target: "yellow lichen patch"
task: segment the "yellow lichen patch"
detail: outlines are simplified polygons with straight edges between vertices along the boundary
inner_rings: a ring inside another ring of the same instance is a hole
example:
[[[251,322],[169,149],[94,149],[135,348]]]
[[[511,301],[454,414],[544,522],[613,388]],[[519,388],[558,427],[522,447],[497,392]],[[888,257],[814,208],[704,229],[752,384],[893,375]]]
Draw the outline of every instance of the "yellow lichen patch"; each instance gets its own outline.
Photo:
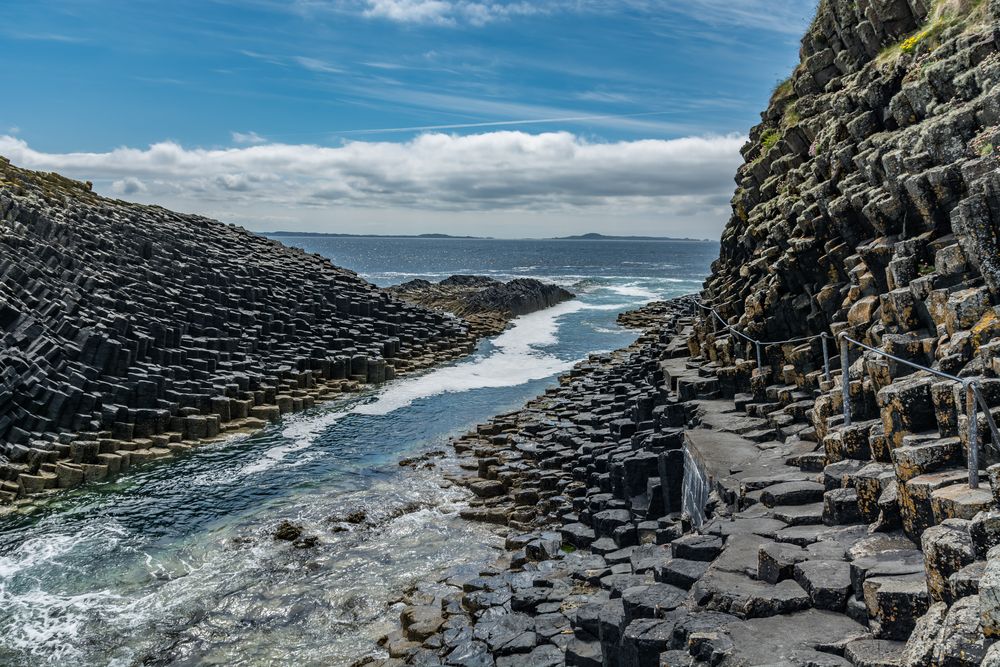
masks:
[[[971,328],[973,348],[977,349],[983,344],[997,338],[1000,338],[1000,318],[998,318],[996,311],[991,309],[987,311],[979,321]]]

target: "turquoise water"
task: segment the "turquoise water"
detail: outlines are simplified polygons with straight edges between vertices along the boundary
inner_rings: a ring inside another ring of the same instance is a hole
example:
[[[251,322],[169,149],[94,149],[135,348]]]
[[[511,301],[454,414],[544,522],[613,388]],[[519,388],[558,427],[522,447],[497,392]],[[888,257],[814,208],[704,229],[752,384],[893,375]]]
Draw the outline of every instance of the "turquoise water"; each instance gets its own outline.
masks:
[[[374,650],[377,637],[390,628],[399,611],[392,603],[407,586],[451,565],[489,561],[503,543],[493,529],[457,519],[467,495],[444,478],[457,467],[451,456],[435,460],[435,467],[416,471],[397,465],[399,458],[446,447],[447,440],[495,414],[514,409],[552,384],[557,375],[591,352],[626,346],[636,335],[614,325],[617,313],[654,298],[696,290],[718,248],[715,244],[443,241],[364,239],[284,239],[326,255],[382,286],[416,277],[438,278],[455,272],[537,276],[557,281],[577,293],[579,299],[520,318],[502,336],[483,342],[472,356],[417,376],[403,378],[346,401],[323,405],[254,436],[207,446],[181,458],[140,469],[114,481],[55,496],[32,514],[0,517],[0,665],[122,665],[346,665]],[[276,526],[285,518],[302,524],[320,543],[309,550],[271,539]],[[339,520],[361,508],[368,520],[357,526]]]

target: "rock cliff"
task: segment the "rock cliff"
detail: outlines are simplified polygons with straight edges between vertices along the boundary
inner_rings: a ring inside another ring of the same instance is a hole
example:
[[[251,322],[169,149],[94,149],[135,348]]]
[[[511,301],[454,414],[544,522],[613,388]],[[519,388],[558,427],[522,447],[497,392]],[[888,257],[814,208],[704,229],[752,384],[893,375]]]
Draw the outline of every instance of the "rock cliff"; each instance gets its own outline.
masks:
[[[960,0],[825,0],[802,43],[802,61],[790,78],[779,86],[743,152],[747,162],[739,169],[732,217],[723,234],[721,252],[704,292],[724,317],[765,341],[848,326],[857,333],[950,335],[976,323],[1000,294],[997,229],[1000,212],[1000,2]],[[957,371],[964,361],[961,340],[940,340],[942,364]]]
[[[474,340],[461,320],[398,300],[328,261],[214,220],[98,197],[86,185],[54,175],[21,170],[0,159],[0,502],[111,475],[135,463],[171,455],[228,430],[258,427],[286,412],[311,406],[314,401],[470,350]]]
[[[1000,551],[987,561],[987,551],[997,543],[1000,443],[994,442],[985,410],[1000,418],[1000,52],[1000,3],[996,0],[824,0],[801,46],[802,61],[788,80],[779,85],[743,153],[732,217],[723,234],[720,256],[701,296],[730,327],[758,340],[777,341],[825,333],[830,337],[762,345],[760,368],[754,346],[711,317],[698,318],[689,347],[720,397],[733,399],[780,434],[816,443],[815,451],[794,459],[803,470],[824,470],[823,521],[835,525],[861,519],[874,532],[900,531],[921,549],[927,579],[902,586],[863,585],[870,629],[878,640],[910,641],[889,665],[978,664],[1000,623],[995,593],[1000,587]],[[964,384],[917,367],[978,382],[983,399],[971,430]],[[844,376],[836,338],[845,335],[870,347],[850,344]],[[974,487],[975,453],[993,488]],[[802,414],[812,423],[806,430],[793,425]],[[824,373],[824,345],[833,369],[829,377]]]

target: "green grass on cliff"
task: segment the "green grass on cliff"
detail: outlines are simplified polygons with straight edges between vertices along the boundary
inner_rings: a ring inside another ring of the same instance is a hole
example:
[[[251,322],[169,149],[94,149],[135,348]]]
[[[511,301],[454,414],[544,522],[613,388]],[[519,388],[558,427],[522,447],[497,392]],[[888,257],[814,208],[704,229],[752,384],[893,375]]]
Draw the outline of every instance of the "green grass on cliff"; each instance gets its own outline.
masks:
[[[884,48],[877,58],[879,62],[889,64],[896,62],[902,55],[918,52],[927,53],[940,46],[941,35],[950,28],[958,27],[966,30],[978,28],[989,23],[986,0],[935,0],[927,20],[922,26],[899,42]]]

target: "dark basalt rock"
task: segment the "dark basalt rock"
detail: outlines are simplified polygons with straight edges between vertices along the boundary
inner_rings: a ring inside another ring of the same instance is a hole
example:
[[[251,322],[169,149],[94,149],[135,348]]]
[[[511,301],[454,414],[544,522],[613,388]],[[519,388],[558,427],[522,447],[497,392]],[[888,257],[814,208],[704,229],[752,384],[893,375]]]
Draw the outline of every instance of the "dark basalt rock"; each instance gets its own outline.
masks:
[[[390,292],[407,301],[460,316],[468,322],[472,332],[477,335],[492,335],[501,332],[513,318],[548,308],[573,298],[573,294],[560,287],[533,279],[515,279],[506,283],[484,276],[454,275],[436,284],[417,279],[389,288]]]
[[[0,157],[0,502],[113,476],[139,463],[168,457],[238,429],[258,429],[288,413],[312,407],[317,402],[469,351],[475,342],[466,325],[453,317],[403,302],[328,261],[221,222],[96,196],[87,186],[58,176],[19,169]]]
[[[274,540],[293,541],[298,539],[302,534],[303,530],[302,526],[294,524],[288,521],[283,521],[276,530],[274,534]]]
[[[504,284],[493,285],[472,295],[467,301],[466,312],[498,311],[511,313],[516,316],[544,309],[574,298],[573,294],[558,286],[543,283],[537,279],[519,278]]]

